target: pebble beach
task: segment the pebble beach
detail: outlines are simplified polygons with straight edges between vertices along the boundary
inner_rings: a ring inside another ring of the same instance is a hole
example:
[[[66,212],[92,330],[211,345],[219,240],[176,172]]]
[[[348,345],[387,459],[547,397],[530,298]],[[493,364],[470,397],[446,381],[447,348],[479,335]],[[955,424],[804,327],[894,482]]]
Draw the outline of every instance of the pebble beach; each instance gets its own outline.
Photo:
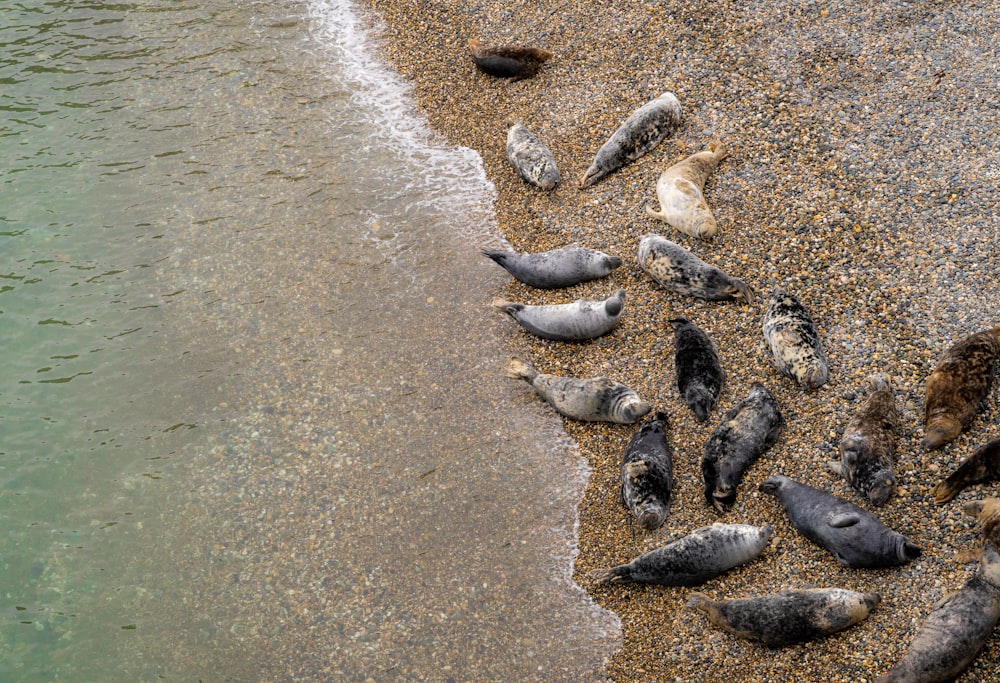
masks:
[[[668,414],[676,486],[665,526],[644,534],[618,499],[620,458],[636,426],[564,421],[564,427],[593,471],[580,507],[575,579],[596,601],[621,619],[623,644],[594,680],[629,681],[872,681],[896,663],[934,602],[962,585],[976,567],[959,559],[980,541],[975,522],[960,511],[962,501],[1000,494],[1000,484],[972,487],[944,506],[935,505],[930,490],[979,446],[1000,433],[1000,404],[995,393],[970,428],[940,451],[922,450],[924,382],[939,356],[961,337],[999,324],[1000,194],[1000,12],[995,2],[773,3],[614,2],[421,2],[363,0],[384,59],[412,85],[412,96],[435,130],[450,142],[477,150],[496,189],[495,211],[502,238],[468,248],[545,251],[574,243],[619,256],[625,263],[608,277],[559,290],[534,290],[512,279],[494,294],[521,303],[565,303],[579,298],[604,299],[619,288],[626,290],[625,314],[613,333],[585,343],[538,340],[509,320],[497,342],[547,374],[615,378]],[[762,298],[778,286],[796,295],[813,315],[828,357],[831,381],[809,393],[773,369],[760,332],[763,309],[740,302],[710,302],[667,292],[654,283],[635,262],[639,239],[650,232],[664,236],[754,288]],[[684,606],[693,589],[716,599],[751,597],[794,588],[830,586],[881,594],[882,602],[867,621],[826,639],[775,650],[734,638]],[[860,504],[922,548],[921,558],[901,568],[850,570],[796,532],[775,500],[758,492],[757,485],[772,474],[785,475]],[[761,558],[696,588],[597,585],[589,576],[715,522],[773,525],[775,536]],[[786,424],[775,446],[749,469],[732,510],[720,515],[704,501],[700,468],[702,449],[724,412],[746,396],[754,380],[764,383],[781,404]],[[900,488],[884,507],[873,509],[824,465],[838,458],[842,429],[871,392],[867,379],[878,371],[890,375],[900,417],[895,471]],[[730,151],[704,188],[720,230],[712,240],[693,239],[646,215],[662,171],[716,139]],[[676,94],[685,110],[679,129],[649,153],[584,191],[577,184],[598,149],[631,112],[667,90]],[[678,394],[673,365],[673,333],[667,321],[683,314],[715,341],[727,376],[720,400],[707,421],[699,424]],[[521,181],[504,154],[507,126],[519,119],[554,152],[563,182],[547,194]],[[533,79],[499,80],[477,71],[465,46],[471,37],[488,44],[531,45],[554,54]],[[987,681],[1000,659],[1000,640],[994,637],[959,681]],[[541,400],[524,384],[524,403]],[[499,316],[483,300],[482,316]]]

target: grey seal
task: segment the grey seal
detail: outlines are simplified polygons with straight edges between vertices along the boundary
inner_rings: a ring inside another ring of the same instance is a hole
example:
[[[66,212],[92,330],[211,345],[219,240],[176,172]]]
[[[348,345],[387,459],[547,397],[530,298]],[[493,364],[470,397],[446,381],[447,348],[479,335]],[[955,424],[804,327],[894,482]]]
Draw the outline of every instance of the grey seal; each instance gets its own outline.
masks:
[[[515,81],[531,77],[536,74],[544,63],[552,57],[552,53],[540,48],[509,45],[491,46],[485,46],[477,39],[469,39],[467,44],[474,63],[482,71],[491,76],[499,78],[509,78]]]
[[[667,413],[657,412],[654,416],[644,422],[630,440],[624,452],[621,467],[621,478],[620,495],[622,502],[630,511],[644,530],[651,531],[661,527],[666,518],[673,485],[673,467],[672,454],[666,439],[667,423]]]
[[[653,280],[666,289],[675,293],[715,301],[742,299],[755,306],[757,301],[754,291],[743,281],[728,275],[716,267],[705,262],[680,245],[655,234],[647,234],[640,240],[638,252],[638,264]]]
[[[515,122],[509,127],[505,150],[508,159],[522,179],[534,186],[546,191],[551,190],[560,182],[561,178],[554,156],[546,145],[520,122]]]
[[[951,500],[966,487],[975,484],[1000,480],[1000,438],[995,438],[974,451],[958,468],[945,479],[937,484],[932,491],[936,502],[940,505]]]
[[[699,422],[704,422],[718,400],[723,386],[725,377],[715,345],[704,331],[685,317],[678,317],[669,321],[675,331],[675,351],[674,360],[677,385],[680,394]]]
[[[656,184],[656,192],[660,207],[660,212],[647,207],[647,215],[663,221],[685,234],[695,238],[706,239],[715,236],[718,230],[717,223],[703,195],[706,180],[728,154],[723,145],[718,142],[712,142],[705,151],[694,154],[675,164],[662,173]]]
[[[568,304],[540,305],[527,305],[509,301],[499,297],[495,298],[492,305],[495,310],[506,313],[528,331],[542,338],[560,341],[580,341],[592,339],[608,333],[618,325],[624,307],[625,291],[620,289],[608,299],[600,301],[580,299]]]
[[[513,251],[483,250],[482,253],[504,268],[517,280],[532,287],[543,289],[551,289],[567,287],[587,281],[607,276],[622,264],[622,259],[597,250],[570,245],[559,249],[533,253],[520,253]]]
[[[795,380],[807,390],[815,390],[829,380],[829,371],[823,346],[815,324],[806,309],[796,297],[779,288],[773,291],[768,300],[768,305],[762,320],[763,336],[772,354],[775,366],[781,373]]]

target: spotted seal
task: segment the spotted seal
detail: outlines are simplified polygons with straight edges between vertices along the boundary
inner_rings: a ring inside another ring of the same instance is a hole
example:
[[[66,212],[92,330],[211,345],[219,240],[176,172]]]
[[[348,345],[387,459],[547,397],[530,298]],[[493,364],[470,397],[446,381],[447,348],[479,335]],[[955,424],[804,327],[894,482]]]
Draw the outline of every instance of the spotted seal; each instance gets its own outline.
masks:
[[[859,493],[875,506],[882,506],[896,490],[896,480],[893,469],[896,446],[895,432],[898,424],[898,416],[889,378],[881,373],[869,378],[874,390],[862,408],[854,416],[845,428],[840,444],[841,460],[827,463],[829,469],[844,479]]]
[[[719,269],[703,261],[681,246],[656,234],[647,234],[639,240],[638,263],[647,274],[662,287],[674,293],[715,301],[743,299],[753,306],[757,304],[756,294],[744,281],[730,276]]]
[[[920,548],[898,533],[886,526],[866,510],[826,492],[794,481],[782,475],[775,475],[758,485],[760,490],[775,496],[788,515],[791,523],[804,537],[831,552],[842,565],[853,568],[881,568],[905,564],[920,555]]]
[[[992,545],[987,545],[983,550],[976,573],[966,581],[960,589],[947,595],[935,604],[917,631],[900,661],[889,671],[877,679],[875,683],[942,683],[953,680],[969,667],[991,636],[1000,617],[1000,555]]]
[[[598,151],[591,165],[581,179],[580,188],[587,188],[608,175],[647,153],[676,130],[681,120],[683,109],[677,97],[671,92],[664,92],[657,98],[643,105],[632,113],[610,137]]]
[[[724,512],[735,503],[738,488],[747,470],[776,441],[784,422],[777,399],[759,382],[754,382],[748,396],[727,412],[706,443],[701,462],[705,500],[720,512]]]
[[[830,377],[825,352],[816,327],[807,310],[796,297],[779,288],[772,291],[762,322],[764,338],[772,354],[775,366],[781,373],[795,380],[807,390],[814,390],[826,383]]]
[[[690,156],[670,167],[660,175],[656,185],[656,192],[660,207],[660,212],[647,207],[646,211],[649,216],[663,221],[685,234],[695,238],[708,239],[716,235],[718,229],[716,220],[703,195],[706,180],[728,154],[720,142],[711,142],[707,149]]]
[[[864,620],[882,600],[878,593],[862,593],[840,588],[814,588],[799,590],[789,590],[761,597],[715,601],[700,593],[691,593],[686,606],[690,609],[698,609],[706,614],[710,622],[734,636],[762,643],[773,648],[811,640],[844,630]]]
[[[1000,438],[995,438],[974,451],[957,469],[944,480],[938,483],[932,491],[936,503],[942,504],[951,500],[966,487],[971,485],[1000,480]]]
[[[561,248],[537,253],[520,253],[513,251],[483,250],[482,253],[504,268],[517,280],[532,287],[543,289],[551,289],[567,287],[606,276],[622,264],[621,259],[598,250],[583,248],[576,245],[571,245]]]
[[[552,53],[541,48],[506,45],[498,46],[484,46],[479,39],[469,39],[467,44],[473,61],[480,70],[491,76],[499,78],[509,78],[515,81],[528,78],[536,74],[540,69],[544,62],[552,58]]]
[[[508,159],[521,178],[532,185],[546,191],[551,190],[560,182],[561,178],[554,156],[546,145],[520,122],[513,122],[508,131],[505,150]]]
[[[678,317],[669,321],[675,332],[675,371],[678,390],[698,421],[705,421],[718,400],[724,381],[724,374],[715,345],[703,330],[685,317]]]
[[[921,445],[928,450],[936,449],[955,439],[963,429],[969,426],[982,407],[991,389],[1000,351],[1000,327],[970,335],[953,345],[940,359],[926,382],[925,401],[925,434]]]
[[[495,310],[508,314],[526,330],[542,338],[560,341],[581,341],[595,338],[608,333],[618,325],[624,306],[625,292],[622,288],[604,301],[580,299],[568,304],[540,305],[527,305],[509,301],[499,297],[495,298],[492,305]]]
[[[591,577],[601,583],[628,583],[633,582],[674,586],[691,586],[700,584],[718,576],[728,570],[757,558],[763,551],[773,534],[773,529],[768,525],[763,527],[741,524],[716,524],[699,528],[678,540],[639,556],[628,563],[592,573]]]
[[[538,373],[533,366],[519,358],[512,358],[505,373],[509,378],[525,380],[558,412],[564,416],[583,421],[605,421],[623,424],[635,423],[650,411],[652,406],[639,398],[635,391],[625,385],[605,377],[588,378],[584,379]]]
[[[657,412],[653,417],[644,422],[630,440],[624,452],[621,467],[620,497],[623,503],[635,517],[643,529],[651,531],[661,527],[666,518],[673,485],[673,469],[672,454],[666,439],[667,413]]]

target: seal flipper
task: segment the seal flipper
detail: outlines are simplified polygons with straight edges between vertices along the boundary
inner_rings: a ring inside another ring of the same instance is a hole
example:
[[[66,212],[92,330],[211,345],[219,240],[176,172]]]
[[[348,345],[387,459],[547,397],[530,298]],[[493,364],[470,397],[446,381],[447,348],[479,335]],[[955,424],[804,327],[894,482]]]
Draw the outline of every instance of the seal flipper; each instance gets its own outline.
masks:
[[[835,528],[844,528],[856,525],[860,520],[859,516],[855,513],[840,513],[830,515],[827,520],[828,525]]]
[[[847,476],[844,469],[842,461],[827,461],[826,464],[827,468],[839,477],[844,478]]]

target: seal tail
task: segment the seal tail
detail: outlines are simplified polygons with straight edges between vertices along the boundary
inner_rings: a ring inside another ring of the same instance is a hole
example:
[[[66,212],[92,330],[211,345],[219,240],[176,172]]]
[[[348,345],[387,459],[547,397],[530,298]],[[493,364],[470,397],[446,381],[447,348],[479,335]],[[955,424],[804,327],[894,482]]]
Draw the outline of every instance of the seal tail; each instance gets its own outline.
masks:
[[[491,305],[493,309],[500,312],[506,313],[512,316],[516,313],[524,308],[523,304],[512,302],[499,297],[495,297]]]
[[[509,252],[498,250],[482,250],[481,253],[500,265],[506,268],[505,261]]]
[[[596,163],[591,165],[581,178],[579,185],[579,189],[585,189],[593,185],[605,176],[606,174]]]
[[[754,289],[741,279],[733,278],[733,284],[747,303],[754,307],[758,307],[759,303],[759,298]]]
[[[932,490],[932,494],[936,503],[940,505],[948,502],[958,495],[964,487],[955,480],[955,476],[953,475],[937,484]]]
[[[650,206],[646,205],[646,211],[647,215],[656,219],[666,222],[667,220],[667,216],[662,210],[658,211],[653,210]]]
[[[708,611],[713,601],[709,599],[706,595],[698,592],[692,592],[689,597],[686,606],[689,609],[698,609],[704,611]]]
[[[716,140],[709,143],[708,150],[714,153],[717,161],[721,161],[729,156],[729,151],[721,141]]]
[[[527,380],[530,384],[538,376],[538,372],[527,362],[517,357],[512,357],[509,362],[505,373],[508,378]]]
[[[622,584],[632,582],[631,572],[628,565],[620,565],[613,568],[593,570],[588,575],[590,579],[600,584]]]

